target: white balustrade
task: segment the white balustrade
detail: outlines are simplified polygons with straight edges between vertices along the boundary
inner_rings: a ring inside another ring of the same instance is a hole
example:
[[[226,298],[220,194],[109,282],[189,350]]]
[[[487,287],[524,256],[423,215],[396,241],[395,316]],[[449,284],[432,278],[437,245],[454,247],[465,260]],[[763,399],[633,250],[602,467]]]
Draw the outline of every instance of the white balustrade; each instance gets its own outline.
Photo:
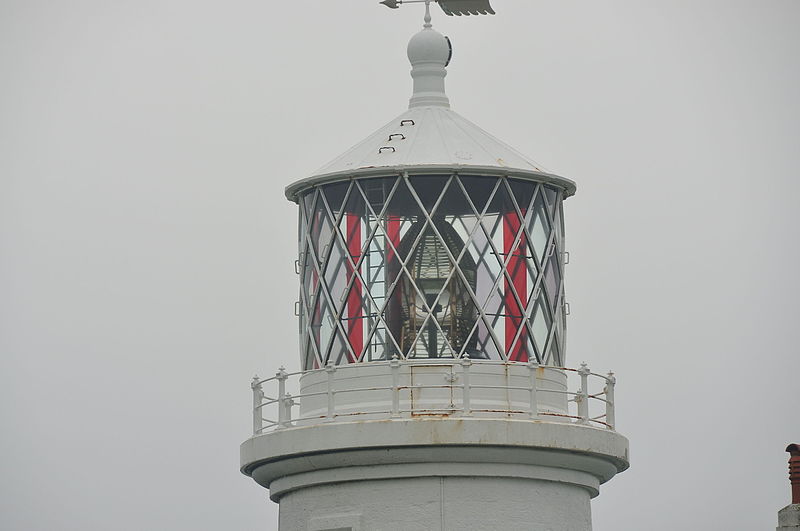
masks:
[[[389,361],[335,366],[331,364],[317,370],[288,373],[281,367],[274,377],[260,381],[256,375],[251,384],[253,395],[253,433],[257,435],[273,430],[330,422],[444,416],[457,416],[487,418],[501,417],[531,421],[570,422],[615,430],[614,392],[616,380],[612,372],[606,376],[592,373],[584,363],[577,369],[540,365],[534,361],[528,363],[463,359],[400,360],[396,357]],[[570,374],[578,380],[574,391],[569,388]],[[597,409],[600,413],[592,417],[592,409]],[[590,386],[595,386],[598,390],[593,393]]]

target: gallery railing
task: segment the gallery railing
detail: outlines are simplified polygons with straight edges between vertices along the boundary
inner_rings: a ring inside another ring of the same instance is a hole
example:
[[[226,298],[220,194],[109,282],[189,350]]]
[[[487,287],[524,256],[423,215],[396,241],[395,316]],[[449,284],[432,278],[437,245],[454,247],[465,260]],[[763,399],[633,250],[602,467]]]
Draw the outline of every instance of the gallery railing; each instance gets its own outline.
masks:
[[[612,372],[605,375],[594,373],[583,363],[578,369],[541,365],[534,363],[476,360],[466,358],[448,360],[436,359],[434,366],[443,368],[444,383],[413,383],[409,378],[401,378],[402,370],[423,365],[419,360],[399,360],[335,366],[331,364],[321,369],[288,373],[281,367],[275,376],[264,379],[254,378],[251,384],[253,395],[253,434],[259,435],[270,431],[336,421],[382,418],[386,419],[436,415],[460,417],[485,416],[507,416],[532,421],[553,420],[594,426],[611,430],[615,430],[615,412],[614,391],[616,380]],[[483,365],[514,369],[527,368],[528,374],[526,385],[471,383],[471,373]],[[346,387],[341,384],[342,371],[364,370],[365,365],[384,368],[391,376],[391,385],[361,386]],[[430,403],[401,400],[402,395],[427,390],[449,390],[450,402],[442,407],[431,408]],[[491,409],[473,403],[476,393],[498,390],[525,396],[524,402],[509,400],[505,405],[493,403]],[[545,370],[559,371],[565,375],[568,383],[565,389],[544,388],[539,379]],[[562,412],[540,407],[540,394],[555,393],[563,395],[568,408]],[[298,390],[300,376],[326,382],[320,391],[291,393],[287,391],[290,383]],[[327,406],[302,413],[303,400],[312,400]],[[360,392],[361,400],[347,402],[347,407],[340,407],[343,395]],[[375,409],[374,404],[392,404],[384,409]],[[424,365],[429,368],[433,360],[424,360]],[[374,396],[374,399],[362,400],[366,396]]]

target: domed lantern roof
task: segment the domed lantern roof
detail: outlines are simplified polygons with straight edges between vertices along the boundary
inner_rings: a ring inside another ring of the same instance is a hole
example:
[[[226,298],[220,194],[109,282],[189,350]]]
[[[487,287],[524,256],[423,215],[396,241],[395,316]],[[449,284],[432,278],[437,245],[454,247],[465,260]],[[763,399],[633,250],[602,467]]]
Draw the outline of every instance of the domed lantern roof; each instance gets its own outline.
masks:
[[[344,153],[316,171],[312,177],[296,182],[287,187],[286,194],[289,199],[296,201],[298,192],[310,186],[351,177],[383,174],[387,172],[407,171],[415,173],[425,173],[456,169],[471,173],[498,175],[512,174],[554,184],[563,188],[567,197],[575,193],[575,183],[568,179],[549,173],[538,164],[451,109],[444,88],[444,80],[452,52],[451,41],[426,23],[422,31],[413,36],[408,45],[408,56],[411,63],[414,88],[408,110],[395,118]]]
[[[450,40],[432,28],[428,12],[423,29],[409,40],[408,51],[414,87],[408,110],[308,178],[287,186],[286,196],[300,205],[300,310],[301,354],[305,370],[327,365],[418,358],[468,358],[564,364],[566,326],[563,283],[563,228],[561,202],[576,191],[573,181],[552,174],[450,109],[443,83],[452,52]]]

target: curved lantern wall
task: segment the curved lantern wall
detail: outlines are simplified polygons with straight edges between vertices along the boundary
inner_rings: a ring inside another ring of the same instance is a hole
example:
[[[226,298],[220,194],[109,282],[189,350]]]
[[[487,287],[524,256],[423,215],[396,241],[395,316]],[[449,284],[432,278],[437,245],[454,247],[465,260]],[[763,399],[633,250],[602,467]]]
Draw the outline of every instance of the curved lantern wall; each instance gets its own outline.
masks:
[[[309,188],[300,194],[300,256],[301,272],[300,317],[301,353],[305,370],[327,365],[385,360],[392,358],[450,358],[499,359],[564,365],[565,320],[563,306],[563,245],[562,190],[552,185],[510,177],[465,176],[453,174],[352,179]]]

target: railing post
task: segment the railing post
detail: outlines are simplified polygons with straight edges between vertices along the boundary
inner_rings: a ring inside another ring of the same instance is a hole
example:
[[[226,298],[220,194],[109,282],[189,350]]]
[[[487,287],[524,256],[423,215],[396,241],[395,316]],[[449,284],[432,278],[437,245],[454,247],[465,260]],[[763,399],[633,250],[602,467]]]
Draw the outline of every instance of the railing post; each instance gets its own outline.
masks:
[[[278,427],[282,428],[286,427],[286,405],[285,407],[286,397],[285,384],[288,377],[284,367],[282,365],[276,374],[276,378],[278,382]]]
[[[285,400],[285,409],[284,422],[286,427],[290,427],[292,420],[292,408],[295,404],[291,394],[286,393]]]
[[[615,399],[614,395],[616,379],[613,372],[609,372],[606,378],[605,394],[606,402],[606,422],[611,430],[615,430]]]
[[[538,363],[535,359],[529,360],[530,384],[530,419],[539,419],[537,392],[537,374],[539,367]]]
[[[335,416],[335,402],[334,383],[334,379],[336,368],[332,361],[329,361],[325,369],[327,373],[327,395],[328,405],[327,420],[332,421]]]
[[[461,362],[462,366],[463,394],[462,396],[463,416],[472,416],[471,405],[470,369],[472,362],[469,357],[464,357]]]
[[[263,429],[263,422],[262,403],[264,395],[261,382],[257,374],[252,378],[251,387],[253,394],[253,434],[256,435],[260,434]]]
[[[392,358],[389,364],[391,369],[392,379],[392,405],[391,416],[394,418],[400,417],[399,376],[400,378],[400,362],[396,353]]]
[[[588,393],[588,378],[590,371],[585,362],[583,362],[577,372],[581,378],[581,387],[576,400],[578,407],[578,415],[580,418],[579,422],[582,424],[587,424],[589,416]]]

